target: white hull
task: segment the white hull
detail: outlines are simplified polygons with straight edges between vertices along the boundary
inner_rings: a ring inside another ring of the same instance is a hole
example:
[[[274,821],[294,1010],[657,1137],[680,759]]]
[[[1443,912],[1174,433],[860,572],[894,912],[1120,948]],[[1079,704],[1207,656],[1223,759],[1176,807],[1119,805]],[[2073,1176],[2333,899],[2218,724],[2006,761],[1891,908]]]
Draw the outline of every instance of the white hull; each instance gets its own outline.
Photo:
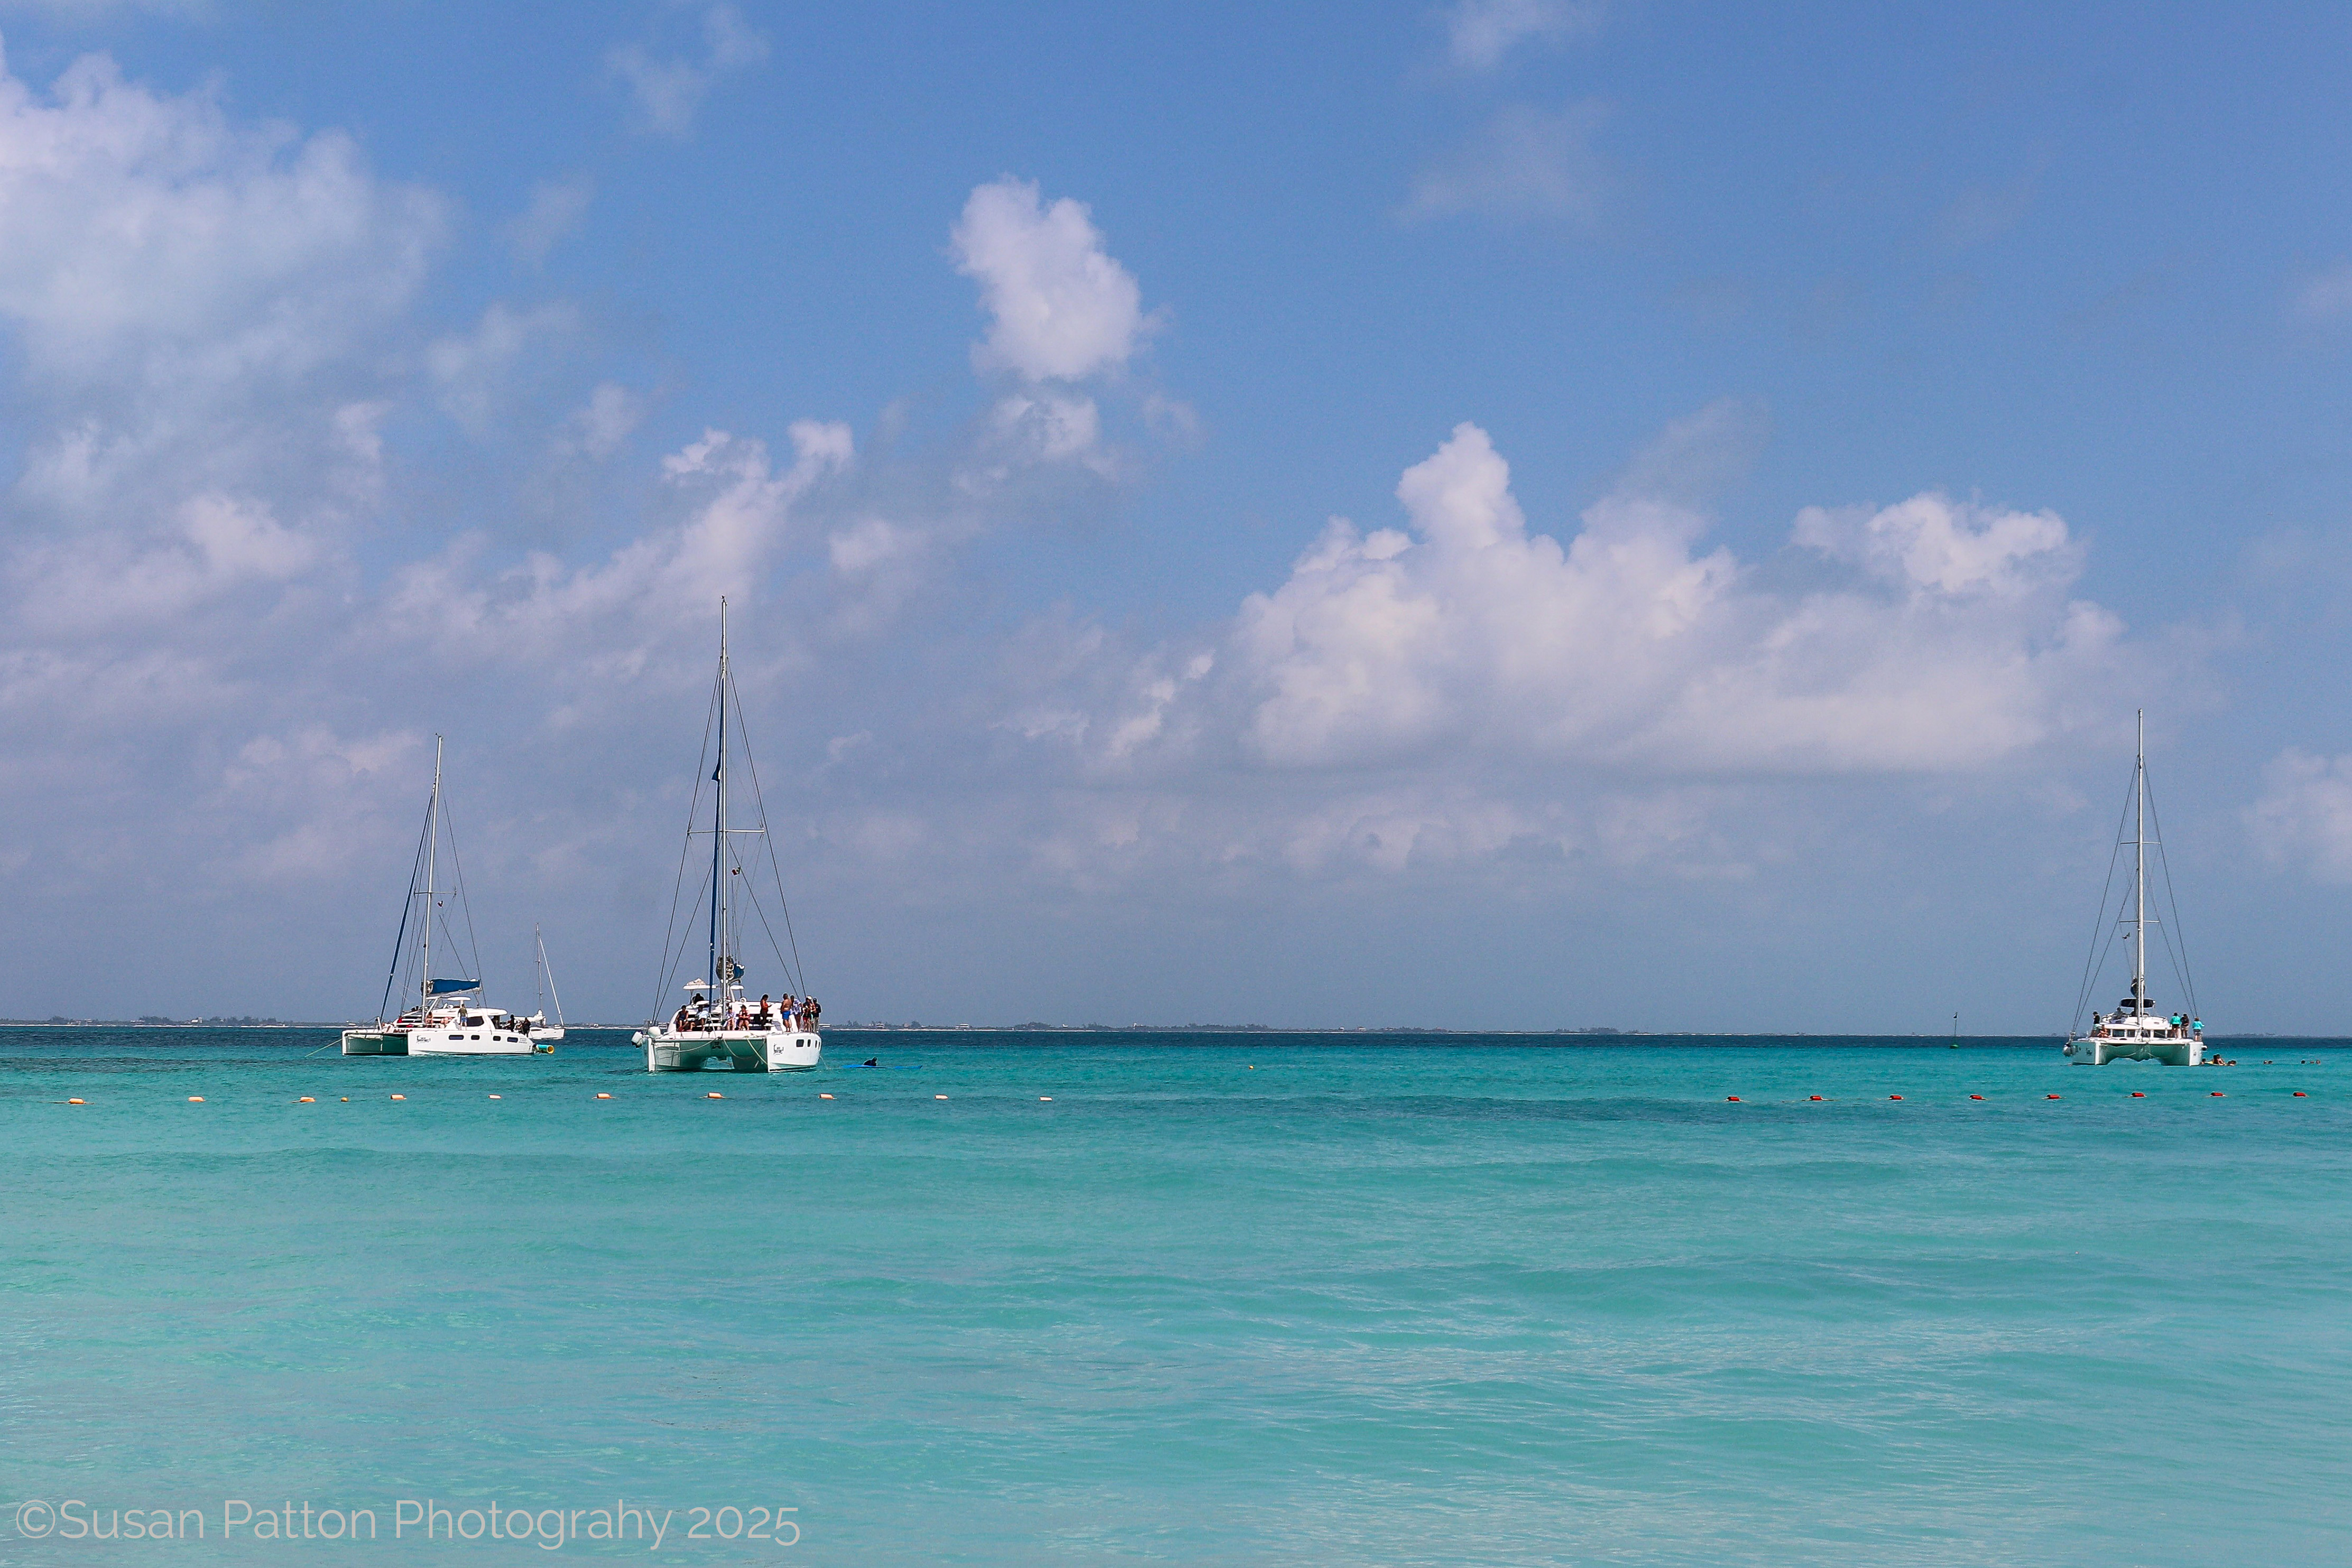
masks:
[[[754,1071],[797,1071],[815,1068],[821,1058],[821,1037],[816,1032],[802,1030],[677,1031],[659,1028],[640,1031],[636,1037],[646,1047],[648,1072],[717,1070]]]
[[[2204,1042],[2200,1038],[2166,1038],[2146,1039],[2084,1037],[2067,1041],[2063,1053],[2074,1065],[2102,1066],[2119,1061],[2142,1061],[2171,1066],[2198,1066],[2204,1061]]]
[[[487,1027],[479,1028],[421,1028],[409,1030],[409,1056],[478,1057],[483,1056],[526,1056],[533,1054],[534,1047],[530,1035]]]

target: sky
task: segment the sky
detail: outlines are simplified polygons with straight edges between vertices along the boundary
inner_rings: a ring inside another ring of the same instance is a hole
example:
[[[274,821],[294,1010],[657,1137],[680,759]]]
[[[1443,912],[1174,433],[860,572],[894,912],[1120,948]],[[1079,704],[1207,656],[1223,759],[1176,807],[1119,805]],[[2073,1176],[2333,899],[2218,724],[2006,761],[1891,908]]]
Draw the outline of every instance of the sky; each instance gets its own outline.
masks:
[[[2352,262],[2350,12],[2324,5],[1763,5],[1516,0],[1385,6],[790,5],[667,0],[492,7],[376,0],[0,0],[0,1016],[373,1016],[440,735],[489,1002],[530,1004],[536,923],[573,1018],[630,1023],[665,1009],[660,961],[725,595],[748,727],[806,972],[831,1020],[1849,1032],[2058,1032],[2097,951],[2096,1005],[2123,988],[2101,905],[2140,710],[2197,1005],[2215,1032],[2328,1032],[2352,904]]]

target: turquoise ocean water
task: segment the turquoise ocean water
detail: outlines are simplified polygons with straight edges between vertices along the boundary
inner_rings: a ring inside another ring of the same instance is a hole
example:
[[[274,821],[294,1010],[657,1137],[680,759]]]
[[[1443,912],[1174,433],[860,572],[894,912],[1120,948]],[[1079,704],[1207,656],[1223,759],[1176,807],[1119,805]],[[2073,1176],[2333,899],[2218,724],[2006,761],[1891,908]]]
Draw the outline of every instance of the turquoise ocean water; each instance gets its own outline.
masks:
[[[1454,1037],[834,1033],[815,1074],[647,1078],[623,1035],[575,1035],[554,1058],[470,1063],[313,1058],[320,1032],[0,1030],[0,1563],[464,1563],[563,1553],[671,1563],[2345,1563],[2352,1551],[2352,1048],[2303,1040],[2237,1041],[2235,1069],[2071,1068],[2047,1043],[1551,1041]],[[88,1515],[201,1510],[204,1541],[70,1541],[25,1500]],[[221,1539],[226,1504],[311,1510],[312,1540]],[[669,1515],[664,1541],[572,1539],[619,1500]],[[392,1538],[399,1503],[430,1499],[481,1539]],[[362,1508],[380,1521],[373,1544],[315,1539]],[[531,1510],[523,1541],[488,1538],[489,1504]],[[798,1543],[747,1539],[781,1507]]]

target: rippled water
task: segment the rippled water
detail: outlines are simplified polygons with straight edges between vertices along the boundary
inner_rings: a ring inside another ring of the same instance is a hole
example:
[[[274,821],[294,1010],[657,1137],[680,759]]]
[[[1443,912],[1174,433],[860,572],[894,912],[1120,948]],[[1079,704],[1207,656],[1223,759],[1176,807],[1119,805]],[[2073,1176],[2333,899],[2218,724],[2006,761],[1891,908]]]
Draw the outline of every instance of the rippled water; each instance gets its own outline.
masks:
[[[2070,1068],[2047,1043],[1625,1041],[1565,1045],[1494,1037],[843,1034],[813,1075],[647,1077],[622,1035],[575,1035],[554,1058],[467,1062],[342,1058],[302,1031],[0,1031],[0,1500],[202,1511],[207,1538],[173,1546],[29,1539],[0,1518],[0,1563],[477,1561],[547,1544],[391,1538],[398,1501],[514,1509],[583,1533],[618,1499],[671,1513],[664,1542],[566,1539],[563,1552],[669,1562],[1070,1563],[2314,1563],[2352,1562],[2352,1049],[2308,1041],[2237,1041],[2238,1068]],[[220,1538],[226,1500],[378,1513],[373,1546]],[[691,1510],[794,1509],[798,1545],[752,1544]]]

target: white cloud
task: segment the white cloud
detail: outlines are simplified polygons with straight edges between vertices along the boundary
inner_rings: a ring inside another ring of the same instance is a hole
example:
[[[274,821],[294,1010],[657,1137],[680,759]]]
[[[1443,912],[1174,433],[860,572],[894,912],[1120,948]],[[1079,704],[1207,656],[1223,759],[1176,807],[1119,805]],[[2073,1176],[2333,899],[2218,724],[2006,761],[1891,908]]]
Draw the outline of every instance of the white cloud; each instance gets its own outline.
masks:
[[[571,416],[558,449],[601,459],[614,454],[641,420],[645,411],[642,402],[618,383],[604,382],[595,386],[586,405]]]
[[[302,140],[286,126],[231,127],[209,94],[166,99],[123,81],[110,59],[89,56],[65,71],[46,100],[16,77],[0,79],[0,315],[16,323],[35,374],[64,388],[132,383],[161,394],[264,377],[297,377],[346,352],[406,307],[445,229],[445,203],[426,190],[373,180],[349,138],[329,131]]]
[[[981,368],[1006,368],[1031,381],[1080,379],[1123,366],[1157,323],[1141,313],[1138,283],[1110,255],[1085,205],[1066,197],[1042,206],[1037,184],[1007,178],[974,188],[950,238],[959,270],[979,281],[983,307],[992,318],[988,339],[973,352]]]
[[[2248,826],[2260,850],[2273,866],[2295,868],[2317,881],[2352,884],[2352,756],[2321,757],[2291,747],[2264,767],[2264,792],[2247,814]]]
[[[1601,218],[1610,188],[1606,167],[1590,142],[1608,113],[1605,104],[1586,100],[1552,112],[1524,104],[1504,106],[1468,142],[1420,174],[1403,214],[1410,220],[1473,214],[1507,219],[1552,220],[1590,226]]]
[[[1486,432],[1466,423],[1396,487],[1410,528],[1365,531],[1335,518],[1279,586],[1250,596],[1214,641],[1216,677],[1166,689],[1162,657],[1148,659],[1126,695],[1101,692],[1075,705],[1102,716],[1054,728],[1103,767],[1125,759],[1178,773],[1229,757],[1285,770],[1423,767],[1478,758],[1503,769],[1560,764],[1648,778],[1913,773],[1979,770],[2069,731],[2113,676],[2120,623],[2102,607],[2066,597],[2081,560],[2062,520],[1918,496],[1891,508],[1801,515],[1791,542],[1850,571],[1840,584],[1797,595],[1764,589],[1728,550],[1702,548],[1707,518],[1678,487],[1757,438],[1752,416],[1725,405],[1670,431],[1563,542],[1529,529]],[[1162,691],[1145,746],[1118,726],[1139,689]]]
[[[572,336],[579,329],[578,311],[567,302],[556,301],[520,310],[501,301],[493,301],[470,333],[445,335],[428,347],[425,363],[438,388],[442,408],[469,434],[480,438],[488,433],[519,382],[543,363],[546,347]]]
[[[593,195],[593,181],[582,173],[559,181],[537,181],[525,209],[508,225],[506,235],[518,258],[532,268],[541,266],[554,245],[576,230],[584,217]]]
[[[1444,14],[1450,55],[1455,65],[1473,69],[1489,69],[1498,65],[1519,44],[1533,40],[1559,43],[1587,36],[1599,29],[1606,8],[1597,0],[1457,0]]]
[[[644,130],[682,140],[691,132],[694,119],[709,89],[721,76],[759,63],[768,57],[768,41],[746,24],[733,5],[723,4],[711,6],[703,14],[704,52],[699,61],[681,57],[657,57],[640,43],[618,44],[607,53],[608,68],[630,87]]]

